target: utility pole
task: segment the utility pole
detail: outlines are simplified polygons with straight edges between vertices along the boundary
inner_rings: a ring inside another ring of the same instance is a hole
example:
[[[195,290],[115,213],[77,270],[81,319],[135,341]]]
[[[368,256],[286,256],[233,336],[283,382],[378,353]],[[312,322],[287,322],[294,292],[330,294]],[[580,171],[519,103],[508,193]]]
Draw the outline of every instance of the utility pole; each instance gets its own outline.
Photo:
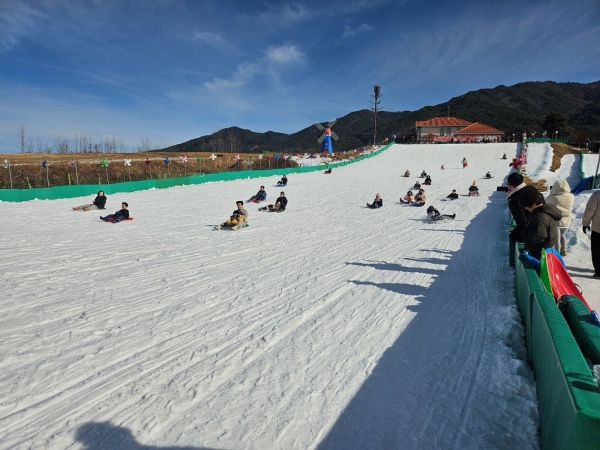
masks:
[[[376,145],[377,139],[376,141],[377,131],[377,111],[381,109],[380,104],[380,86],[375,85],[377,86],[374,86],[374,95],[371,96],[374,100],[370,102],[372,106],[371,109],[374,113],[374,132],[373,145]]]

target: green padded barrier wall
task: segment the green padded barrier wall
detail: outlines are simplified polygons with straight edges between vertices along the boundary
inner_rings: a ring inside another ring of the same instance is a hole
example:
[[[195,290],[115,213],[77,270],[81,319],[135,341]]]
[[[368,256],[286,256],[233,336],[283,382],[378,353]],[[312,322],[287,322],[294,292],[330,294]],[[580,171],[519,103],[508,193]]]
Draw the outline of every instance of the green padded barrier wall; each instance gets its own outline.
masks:
[[[288,168],[280,168],[264,170],[252,170],[195,175],[185,177],[162,179],[157,179],[98,185],[79,185],[61,186],[46,188],[22,189],[0,189],[0,201],[20,202],[36,199],[50,199],[71,198],[91,195],[100,190],[104,190],[107,195],[117,193],[124,193],[155,188],[162,189],[176,186],[200,184],[208,182],[221,181],[227,181],[239,179],[249,179],[276,176],[293,173],[304,173],[323,170],[327,167],[334,168],[345,166],[375,156],[388,149],[393,144],[389,144],[373,152],[351,159],[325,165],[308,166]]]
[[[544,292],[534,292],[531,313],[531,324],[533,331],[532,341],[536,387],[540,408],[541,449],[559,449],[596,450],[600,447],[600,393],[582,354],[563,316],[557,307],[551,294]]]
[[[515,285],[517,304],[521,313],[523,322],[525,324],[526,344],[528,363],[534,368],[533,349],[532,338],[533,340],[531,321],[532,314],[531,312],[534,292],[542,293],[546,292],[536,271],[528,260],[524,255],[520,255],[515,264]]]
[[[560,303],[564,306],[563,313],[575,339],[585,357],[592,361],[594,365],[600,364],[600,328],[593,322],[591,314],[587,307],[579,298],[569,295],[562,298]]]

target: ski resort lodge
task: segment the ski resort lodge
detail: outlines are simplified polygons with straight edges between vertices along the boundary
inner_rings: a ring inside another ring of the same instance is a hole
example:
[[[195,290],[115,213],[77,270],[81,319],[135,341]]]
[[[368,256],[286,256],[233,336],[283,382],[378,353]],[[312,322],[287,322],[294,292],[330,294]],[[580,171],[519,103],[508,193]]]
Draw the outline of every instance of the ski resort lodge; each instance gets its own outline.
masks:
[[[424,121],[415,121],[415,128],[418,141],[433,142],[470,142],[501,141],[504,132],[490,126],[477,122],[473,123],[456,117],[437,117]]]

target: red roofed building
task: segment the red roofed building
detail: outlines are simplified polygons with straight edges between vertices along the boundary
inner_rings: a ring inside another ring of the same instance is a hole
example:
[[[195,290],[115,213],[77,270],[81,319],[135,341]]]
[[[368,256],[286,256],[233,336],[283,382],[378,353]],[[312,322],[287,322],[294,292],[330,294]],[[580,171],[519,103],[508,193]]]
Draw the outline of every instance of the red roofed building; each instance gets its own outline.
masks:
[[[457,140],[466,141],[476,141],[484,139],[500,140],[504,132],[490,126],[477,122],[473,123],[456,117],[438,117],[424,121],[415,121],[417,140],[426,140],[447,141],[452,137]],[[446,139],[438,139],[444,137]]]

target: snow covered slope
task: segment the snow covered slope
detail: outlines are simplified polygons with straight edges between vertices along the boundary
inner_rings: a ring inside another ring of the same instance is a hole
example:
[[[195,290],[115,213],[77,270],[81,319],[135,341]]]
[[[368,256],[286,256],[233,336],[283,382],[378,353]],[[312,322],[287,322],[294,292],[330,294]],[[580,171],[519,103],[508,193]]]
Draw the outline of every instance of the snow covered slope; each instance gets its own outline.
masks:
[[[515,155],[515,144],[395,146],[375,158],[334,170],[330,176],[319,173],[289,175],[287,211],[281,214],[257,212],[257,205],[249,205],[251,226],[236,232],[212,230],[212,226],[228,218],[238,199],[246,200],[264,183],[272,203],[280,189],[273,186],[279,177],[138,192],[108,197],[108,212],[116,211],[122,201],[128,201],[134,221],[116,224],[100,222],[96,212],[74,213],[70,207],[90,199],[0,203],[0,290],[0,448],[67,448],[122,449],[142,445],[224,449],[391,448],[537,449],[538,411],[532,374],[524,362],[523,331],[516,308],[506,240],[509,216],[504,193],[494,191],[508,173],[508,162],[499,157]],[[408,167],[414,175],[425,169],[434,180],[426,190],[429,203],[457,218],[431,224],[425,221],[425,209],[397,204],[416,179],[399,177]],[[365,209],[378,191],[385,202],[382,210]],[[474,179],[480,188],[481,197],[465,196]],[[454,188],[462,195],[457,201],[440,202]],[[488,169],[496,176],[491,180],[481,179]],[[466,170],[459,166],[463,156],[470,162]]]

